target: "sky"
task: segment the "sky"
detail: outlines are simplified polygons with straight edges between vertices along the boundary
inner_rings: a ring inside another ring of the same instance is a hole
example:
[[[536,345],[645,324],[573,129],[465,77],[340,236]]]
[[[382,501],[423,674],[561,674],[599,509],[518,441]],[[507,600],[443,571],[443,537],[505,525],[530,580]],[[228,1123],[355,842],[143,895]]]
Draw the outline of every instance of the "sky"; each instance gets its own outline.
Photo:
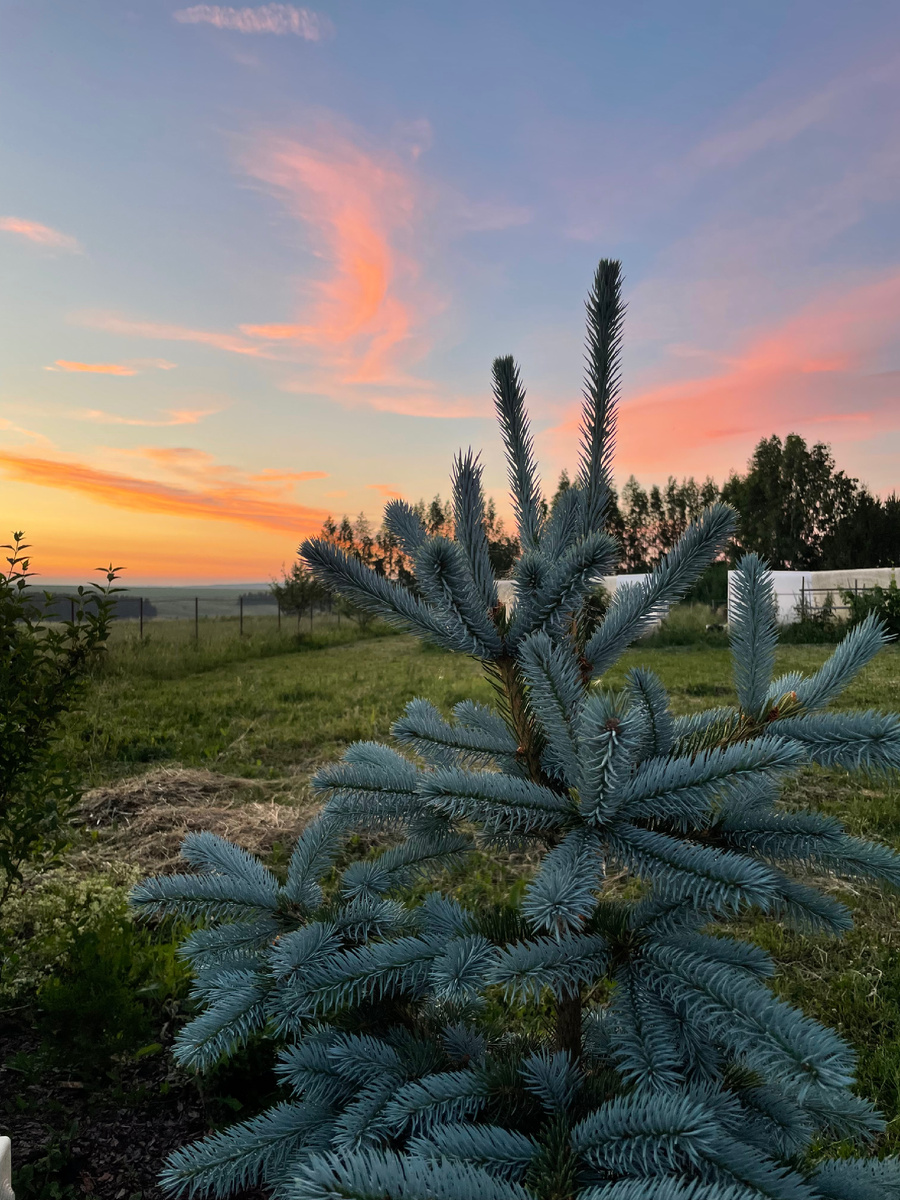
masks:
[[[489,367],[497,354],[515,354],[526,384],[546,488],[577,461],[585,297],[599,257],[622,259],[627,308],[616,478],[652,482],[741,471],[760,437],[793,432],[830,443],[838,465],[882,495],[900,486],[900,13],[896,0],[755,0],[754,4],[516,0],[322,0],[313,9],[277,3],[236,7],[147,0],[0,0],[0,532],[24,529],[44,580],[75,582],[112,560],[132,583],[232,582],[273,578],[329,514],[379,516],[386,499],[444,496],[455,450],[481,449],[487,490],[508,513],[505,476],[492,409]]]

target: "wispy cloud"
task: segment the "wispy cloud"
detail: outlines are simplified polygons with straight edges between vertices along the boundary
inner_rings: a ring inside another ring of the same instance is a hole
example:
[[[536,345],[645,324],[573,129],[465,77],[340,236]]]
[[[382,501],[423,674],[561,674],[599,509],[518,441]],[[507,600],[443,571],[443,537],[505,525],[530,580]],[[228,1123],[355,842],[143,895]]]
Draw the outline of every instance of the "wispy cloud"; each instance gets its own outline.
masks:
[[[6,418],[0,417],[0,430],[26,437],[30,440],[46,446],[48,448],[52,448],[52,442],[44,434],[28,429],[13,422]]]
[[[62,360],[56,360],[53,366],[47,366],[44,370],[74,373],[86,373],[117,376],[133,376],[138,374],[140,370],[148,368],[166,370],[176,369],[177,364],[164,359],[137,359],[124,363],[87,363],[78,361]]]
[[[812,89],[795,99],[769,104],[763,112],[743,120],[738,116],[701,141],[690,154],[688,161],[707,169],[735,166],[764,151],[791,143],[810,130],[845,119],[848,108],[857,106],[861,98],[877,93],[885,87],[896,88],[900,59],[896,55],[886,60],[855,66],[829,81],[825,86]],[[757,111],[761,108],[759,95],[749,99]]]
[[[54,365],[44,368],[49,371],[60,371],[74,373],[86,373],[117,376],[133,376],[138,373],[136,368],[122,364],[108,363],[88,363],[65,360],[56,360]]]
[[[139,512],[229,523],[288,533],[299,539],[317,531],[327,515],[325,511],[273,496],[264,487],[218,481],[191,488],[123,473],[101,470],[83,462],[0,451],[0,472],[17,481],[79,494],[104,504]]]
[[[396,161],[364,151],[333,127],[323,128],[316,140],[305,143],[274,137],[255,142],[244,161],[249,173],[275,190],[291,213],[303,222],[316,250],[330,266],[330,274],[309,287],[310,306],[298,322],[243,325],[240,331],[250,338],[329,348],[346,380],[358,383],[376,382],[397,373],[396,356],[399,347],[413,335],[417,310],[408,293],[417,281],[418,266],[395,242],[411,229],[416,207],[415,183]]]
[[[249,473],[235,466],[219,462],[212,454],[194,447],[142,446],[128,450],[119,450],[119,454],[149,462],[166,473],[174,475],[180,483],[189,480],[202,487],[226,488],[237,493],[245,492],[249,495],[272,497],[290,494],[298,484],[329,477],[328,473],[316,470],[298,471],[268,468],[256,473]]]
[[[0,217],[0,230],[20,236],[38,245],[74,253],[82,253],[82,248],[77,239],[36,221],[10,216]]]
[[[323,471],[306,471],[302,472],[290,471],[281,471],[277,469],[265,469],[261,472],[247,476],[254,481],[272,483],[293,484],[314,479],[323,479],[329,477],[328,473]]]
[[[315,267],[294,286],[300,298],[294,311],[259,314],[269,318],[243,322],[236,331],[218,332],[162,321],[134,319],[116,312],[84,312],[71,315],[74,322],[123,336],[186,342],[285,365],[276,386],[291,393],[324,398],[346,407],[367,407],[398,414],[445,418],[483,415],[483,398],[462,397],[424,377],[419,365],[432,348],[434,324],[448,302],[426,278],[424,259],[434,251],[429,231],[438,226],[443,237],[479,230],[497,230],[529,220],[529,210],[501,204],[471,204],[453,190],[422,181],[415,164],[418,154],[370,145],[363,136],[331,116],[310,120],[302,139],[262,132],[238,145],[239,164],[244,173],[277,198],[299,226]]]
[[[198,330],[172,323],[134,320],[109,312],[81,312],[73,315],[71,319],[76,324],[113,333],[119,335],[167,341],[193,342],[229,352],[254,357],[268,357],[266,351],[257,344],[234,335],[212,331]]]
[[[208,24],[220,29],[249,34],[295,35],[312,42],[319,41],[333,33],[333,25],[327,17],[304,8],[298,8],[292,5],[274,3],[255,7],[234,8],[215,5],[196,5],[174,12],[174,20],[184,24]]]
[[[73,419],[101,424],[156,428],[195,425],[205,418],[221,411],[218,407],[198,410],[167,410],[167,417],[159,419],[135,418],[93,409],[81,410],[69,414]]]
[[[368,488],[378,493],[383,499],[403,499],[403,494],[390,485],[382,483],[368,484]]]

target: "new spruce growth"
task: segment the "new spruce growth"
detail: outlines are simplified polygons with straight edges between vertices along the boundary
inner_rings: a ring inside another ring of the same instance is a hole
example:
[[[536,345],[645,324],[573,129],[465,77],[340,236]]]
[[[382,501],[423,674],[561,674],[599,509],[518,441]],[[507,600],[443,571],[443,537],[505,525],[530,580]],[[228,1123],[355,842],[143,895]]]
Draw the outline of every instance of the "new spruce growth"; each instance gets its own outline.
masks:
[[[515,605],[501,606],[487,554],[480,466],[469,452],[453,466],[454,540],[428,536],[415,513],[400,501],[388,505],[387,522],[416,566],[416,595],[319,540],[304,543],[302,557],[321,582],[356,605],[441,647],[480,659],[497,688],[497,709],[464,701],[448,718],[423,699],[412,702],[393,728],[395,748],[362,742],[314,778],[325,808],[299,841],[283,884],[249,854],[209,834],[189,836],[184,852],[195,873],[150,880],[134,892],[138,907],[204,919],[183,947],[196,972],[199,1014],[179,1035],[178,1059],[202,1070],[259,1034],[279,1040],[279,1078],[290,1100],[173,1154],[163,1179],[172,1193],[221,1197],[258,1183],[287,1200],[884,1200],[900,1196],[900,1165],[862,1158],[805,1166],[813,1139],[867,1139],[880,1128],[880,1117],[853,1092],[854,1055],[839,1037],[772,994],[773,962],[765,952],[728,934],[728,924],[751,908],[790,924],[840,935],[851,925],[848,909],[812,881],[831,875],[868,877],[900,885],[900,859],[886,848],[849,837],[836,819],[781,805],[782,784],[806,763],[880,770],[900,767],[900,722],[879,713],[829,714],[827,706],[887,640],[876,620],[862,622],[815,675],[774,678],[776,611],[769,573],[754,555],[741,562],[730,631],[739,706],[674,718],[659,678],[634,669],[618,693],[604,687],[603,674],[723,548],[734,527],[731,509],[713,505],[644,583],[620,588],[600,624],[587,603],[598,576],[613,569],[619,552],[604,528],[610,482],[622,317],[619,264],[603,261],[588,301],[587,371],[579,480],[545,516],[518,367],[507,357],[494,363],[494,387],[522,553],[515,569]],[[527,849],[537,865],[518,901],[468,912],[449,894],[422,894],[421,880],[480,847]],[[332,864],[349,834],[380,830],[391,847],[335,872]]]

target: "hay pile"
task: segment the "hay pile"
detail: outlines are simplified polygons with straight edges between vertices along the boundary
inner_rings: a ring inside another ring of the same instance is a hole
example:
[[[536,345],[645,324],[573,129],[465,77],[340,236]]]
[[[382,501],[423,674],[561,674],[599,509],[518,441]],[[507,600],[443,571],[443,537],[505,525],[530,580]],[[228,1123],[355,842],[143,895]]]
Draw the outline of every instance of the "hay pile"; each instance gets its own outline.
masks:
[[[293,841],[319,808],[302,789],[286,790],[284,781],[263,782],[218,774],[210,771],[175,767],[155,769],[146,774],[86,792],[80,804],[79,822],[88,835],[77,855],[83,866],[94,869],[113,860],[138,866],[147,873],[171,872],[185,869],[179,854],[180,845],[187,832],[207,830],[234,841],[252,853],[267,855],[278,842],[290,851]]]

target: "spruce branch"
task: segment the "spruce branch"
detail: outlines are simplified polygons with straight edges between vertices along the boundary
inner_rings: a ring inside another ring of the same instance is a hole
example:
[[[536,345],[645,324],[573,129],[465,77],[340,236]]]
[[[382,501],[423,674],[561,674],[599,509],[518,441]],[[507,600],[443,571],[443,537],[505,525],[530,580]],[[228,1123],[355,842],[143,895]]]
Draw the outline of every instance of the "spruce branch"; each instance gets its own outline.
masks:
[[[493,364],[494,397],[498,420],[506,451],[509,479],[520,544],[524,551],[538,550],[541,527],[540,504],[540,484],[534,460],[533,443],[525,407],[525,394],[517,367],[512,356],[496,358]]]
[[[599,263],[587,302],[587,335],[584,391],[585,403],[580,461],[579,482],[583,500],[583,530],[586,535],[602,529],[611,491],[611,471],[616,429],[616,405],[620,383],[620,361],[624,308],[621,294],[622,282],[621,266],[617,261],[605,259]]]

